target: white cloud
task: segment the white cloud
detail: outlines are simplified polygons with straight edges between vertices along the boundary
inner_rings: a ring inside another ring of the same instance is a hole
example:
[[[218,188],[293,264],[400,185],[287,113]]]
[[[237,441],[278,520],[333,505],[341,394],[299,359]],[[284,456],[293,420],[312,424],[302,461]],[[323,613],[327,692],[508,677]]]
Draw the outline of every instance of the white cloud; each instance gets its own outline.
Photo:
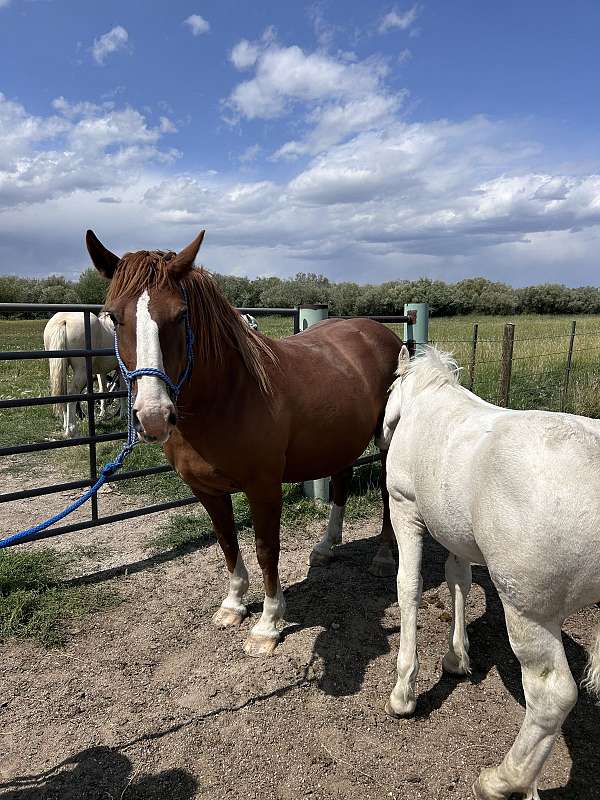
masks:
[[[260,52],[259,47],[256,43],[252,43],[245,39],[243,39],[234,46],[230,54],[230,59],[231,61],[237,69],[242,70],[254,65]]]
[[[106,58],[111,54],[125,48],[129,38],[127,30],[123,27],[119,25],[112,28],[112,29],[95,40],[92,49],[92,55],[97,64],[104,65]]]
[[[366,120],[364,129],[357,125],[342,141],[325,145],[308,162],[287,170],[288,178],[270,179],[262,163],[252,168],[252,180],[209,171],[178,171],[175,152],[162,145],[171,125],[168,116],[153,126],[138,109],[56,99],[47,117],[30,115],[22,105],[2,97],[0,101],[0,262],[2,270],[32,273],[80,271],[87,263],[82,244],[83,230],[93,226],[115,253],[143,247],[181,247],[202,227],[207,227],[206,265],[224,272],[292,274],[301,269],[315,271],[315,264],[334,279],[382,281],[425,274],[450,279],[481,273],[519,283],[553,279],[576,283],[594,280],[600,233],[600,176],[584,170],[551,168],[551,158],[510,126],[478,116],[457,124],[447,121],[408,123],[399,121],[393,109],[381,108],[380,122],[369,125],[378,115],[354,97],[328,104],[312,128],[347,124],[333,109],[347,105]],[[379,82],[374,97],[387,97]],[[248,160],[258,151],[254,145],[247,150]]]
[[[230,95],[229,104],[241,116],[249,119],[258,118],[268,119],[281,116],[288,112],[294,104],[299,102],[308,103],[334,98],[341,99],[353,98],[376,92],[387,69],[382,60],[372,59],[356,63],[346,63],[322,53],[305,53],[299,46],[281,47],[274,43],[260,49],[256,59],[256,74],[251,80],[240,83]]]
[[[271,35],[257,44],[243,40],[232,50],[231,61],[239,68],[255,67],[253,77],[238,84],[227,99],[226,107],[234,113],[234,122],[243,119],[272,119],[292,115],[297,130],[299,121],[304,122],[303,137],[283,144],[274,154],[274,158],[294,158],[306,154],[315,154],[359,131],[371,128],[389,121],[402,103],[406,94],[405,89],[391,93],[383,85],[389,69],[386,62],[378,57],[353,62],[342,55],[335,57],[322,52],[307,53],[297,46],[281,47]]]
[[[248,147],[247,147],[239,157],[239,161],[243,163],[251,162],[256,160],[262,149],[260,145],[257,143]]]
[[[332,104],[318,108],[307,118],[316,124],[303,140],[287,142],[274,154],[274,158],[294,158],[306,154],[316,154],[323,151],[350,135],[380,126],[391,120],[393,113],[399,108],[405,96],[399,93],[396,97],[374,94],[343,104]]]
[[[184,22],[190,29],[193,35],[196,36],[207,33],[210,29],[210,23],[198,14],[191,14]]]
[[[386,14],[381,20],[378,27],[379,33],[384,33],[392,29],[408,30],[413,25],[417,18],[420,11],[418,2],[405,12],[401,12],[395,9]]]
[[[176,133],[179,131],[175,125],[169,118],[165,116],[160,116],[160,124],[159,129],[161,133]]]
[[[111,104],[99,105],[87,102],[71,103],[60,96],[51,104],[61,114],[44,117],[29,115],[23,106],[0,95],[0,210],[13,206],[43,202],[49,198],[67,195],[77,190],[115,189],[135,176],[142,166],[171,161],[177,157],[177,151],[161,149],[158,142],[165,131],[165,122],[157,128],[150,127],[142,114],[133,108],[114,109]]]

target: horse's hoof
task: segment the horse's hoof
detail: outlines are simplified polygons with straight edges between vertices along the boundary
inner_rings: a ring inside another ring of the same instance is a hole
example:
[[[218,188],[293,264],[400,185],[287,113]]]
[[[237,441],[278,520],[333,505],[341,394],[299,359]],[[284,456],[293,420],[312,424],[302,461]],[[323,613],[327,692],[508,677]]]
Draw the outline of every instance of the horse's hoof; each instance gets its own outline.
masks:
[[[471,675],[471,670],[468,657],[466,657],[462,660],[459,660],[453,653],[447,653],[443,658],[442,663],[442,667],[445,672],[452,675],[466,677]]]
[[[472,787],[474,796],[475,796],[476,800],[489,800],[488,795],[483,793],[480,783],[479,778],[474,782]]]
[[[409,701],[404,706],[397,709],[393,708],[389,699],[387,700],[384,709],[386,714],[393,718],[405,718],[413,715],[416,707],[416,701]]]
[[[212,623],[216,626],[222,628],[233,626],[238,626],[244,621],[245,614],[230,608],[220,607],[212,617]]]
[[[328,566],[332,561],[334,556],[332,551],[325,551],[325,552],[313,549],[310,554],[308,561],[309,566]]]
[[[484,789],[484,784],[488,781],[482,781],[482,778],[494,778],[496,771],[494,768],[487,768],[482,771],[472,787],[474,795],[477,800],[505,800],[509,797],[513,797],[510,789],[505,789],[499,788],[496,790],[492,785]]]
[[[379,577],[386,577],[395,576],[397,572],[395,561],[392,559],[380,558],[375,556],[369,568],[369,572],[373,575]]]
[[[270,657],[274,652],[279,640],[278,638],[257,635],[253,636],[249,636],[244,645],[244,650],[246,654],[252,657]]]

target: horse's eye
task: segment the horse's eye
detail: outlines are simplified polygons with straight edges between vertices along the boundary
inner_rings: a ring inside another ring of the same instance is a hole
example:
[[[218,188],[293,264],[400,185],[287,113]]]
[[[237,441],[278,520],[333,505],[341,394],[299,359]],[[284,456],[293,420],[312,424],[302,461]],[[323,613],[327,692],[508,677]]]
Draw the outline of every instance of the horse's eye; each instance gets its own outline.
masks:
[[[105,312],[107,313],[110,319],[115,327],[116,327],[122,324],[121,323],[113,312],[109,311]]]

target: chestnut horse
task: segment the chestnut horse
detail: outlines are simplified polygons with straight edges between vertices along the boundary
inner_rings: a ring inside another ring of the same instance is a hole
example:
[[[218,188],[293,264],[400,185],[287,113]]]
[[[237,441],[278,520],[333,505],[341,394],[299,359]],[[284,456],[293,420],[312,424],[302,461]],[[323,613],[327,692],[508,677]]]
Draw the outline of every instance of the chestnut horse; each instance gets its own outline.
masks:
[[[249,655],[271,655],[279,639],[277,623],[283,620],[285,602],[278,575],[282,484],[332,476],[333,501],[326,533],[311,554],[310,564],[326,564],[339,541],[353,463],[380,430],[389,389],[402,343],[391,330],[369,319],[326,320],[300,334],[275,341],[251,329],[228,302],[209,272],[193,266],[205,232],[179,253],[138,251],[119,257],[107,250],[90,230],[85,238],[91,259],[100,273],[110,280],[105,309],[117,327],[120,354],[127,369],[158,369],[175,382],[186,370],[188,325],[194,334],[193,369],[175,403],[162,378],[147,374],[137,379],[133,413],[135,427],[142,441],[161,443],[170,463],[207,509],[229,570],[229,591],[212,620],[218,626],[239,625],[248,612],[242,600],[249,586],[248,575],[238,546],[230,493],[244,491],[249,501],[255,534],[257,558],[263,574],[265,594],[262,616],[251,631],[244,648]],[[393,538],[386,493],[383,489],[384,509],[381,544],[373,565],[382,574],[395,568],[389,546]]]

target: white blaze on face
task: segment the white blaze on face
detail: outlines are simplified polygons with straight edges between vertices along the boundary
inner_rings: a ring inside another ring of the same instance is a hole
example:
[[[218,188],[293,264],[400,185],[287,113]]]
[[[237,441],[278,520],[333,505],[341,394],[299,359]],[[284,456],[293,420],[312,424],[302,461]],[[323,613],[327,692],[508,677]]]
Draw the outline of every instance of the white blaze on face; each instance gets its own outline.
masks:
[[[137,379],[137,393],[134,407],[145,431],[160,439],[168,435],[167,418],[173,410],[173,406],[163,381],[157,377],[151,376],[143,376]],[[137,302],[136,327],[136,369],[147,368],[154,368],[164,371],[163,359],[160,345],[158,324],[152,319],[149,308],[149,296],[148,291],[144,291],[140,296]]]

